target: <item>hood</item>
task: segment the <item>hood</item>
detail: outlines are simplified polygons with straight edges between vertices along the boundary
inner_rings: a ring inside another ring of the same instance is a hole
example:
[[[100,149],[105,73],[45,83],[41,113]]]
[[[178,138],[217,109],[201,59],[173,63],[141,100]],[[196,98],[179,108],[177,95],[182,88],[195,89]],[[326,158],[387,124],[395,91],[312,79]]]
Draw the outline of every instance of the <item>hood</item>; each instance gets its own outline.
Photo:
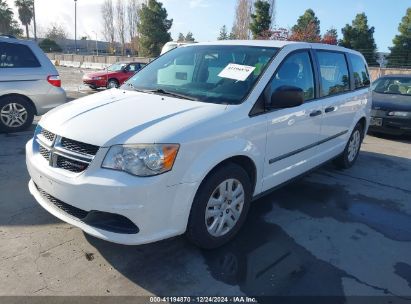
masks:
[[[117,72],[112,72],[105,70],[106,71],[101,71],[89,73],[85,74],[84,78],[90,78],[103,76],[107,76],[111,74],[115,73]]]
[[[117,144],[156,143],[173,140],[172,135],[200,121],[223,113],[227,106],[192,101],[169,97],[116,89],[112,89],[72,101],[54,109],[42,117],[40,125],[50,131],[57,134],[74,140],[99,146],[109,146]]]
[[[411,111],[411,96],[402,95],[396,94],[383,94],[375,92],[373,92],[373,96],[372,97],[373,103],[372,108],[376,110],[390,110],[407,111]]]

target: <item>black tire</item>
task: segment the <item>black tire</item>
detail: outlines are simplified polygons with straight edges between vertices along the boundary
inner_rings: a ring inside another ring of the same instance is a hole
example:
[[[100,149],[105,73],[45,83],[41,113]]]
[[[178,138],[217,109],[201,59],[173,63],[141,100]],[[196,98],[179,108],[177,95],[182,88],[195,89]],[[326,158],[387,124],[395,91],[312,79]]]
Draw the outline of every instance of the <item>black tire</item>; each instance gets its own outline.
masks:
[[[338,169],[348,169],[352,167],[355,163],[358,157],[361,146],[364,136],[363,127],[361,123],[357,123],[357,124],[352,132],[344,150],[342,154],[341,154],[333,161],[335,165]],[[354,137],[357,132],[359,132],[360,140],[358,148],[354,157],[355,158],[349,158],[350,152],[350,144],[352,141]]]
[[[243,168],[233,163],[229,163],[212,171],[201,184],[195,196],[189,217],[186,235],[190,241],[199,247],[206,249],[210,249],[220,247],[232,239],[238,232],[242,226],[246,218],[250,206],[252,191],[251,183],[249,177]],[[205,217],[207,204],[217,187],[222,183],[229,179],[235,179],[242,185],[244,193],[244,201],[240,215],[232,228],[226,234],[216,237],[208,232]]]
[[[109,79],[107,83],[107,89],[116,88],[120,87],[119,86],[119,82],[115,79]]]
[[[0,132],[10,133],[22,131],[28,129],[32,125],[35,113],[35,111],[32,105],[25,97],[16,95],[13,95],[0,98]],[[8,112],[13,105],[16,105],[16,108],[21,111],[24,109],[26,112],[21,119],[25,122],[20,125],[17,121],[14,125],[7,120],[12,118],[7,117],[6,111]]]

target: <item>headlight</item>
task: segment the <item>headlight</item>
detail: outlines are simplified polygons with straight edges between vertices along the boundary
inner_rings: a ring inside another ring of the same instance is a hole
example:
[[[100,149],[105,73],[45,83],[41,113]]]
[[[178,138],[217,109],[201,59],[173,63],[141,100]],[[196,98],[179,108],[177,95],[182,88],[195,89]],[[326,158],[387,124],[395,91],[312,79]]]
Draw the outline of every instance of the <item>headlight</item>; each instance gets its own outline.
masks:
[[[105,78],[101,77],[93,77],[92,80],[102,80]]]
[[[393,112],[389,112],[388,115],[388,116],[392,116],[403,117],[411,116],[411,112],[397,111],[391,111]]]
[[[138,145],[122,145],[112,146],[107,153],[103,162],[102,167],[105,168],[122,171],[138,176],[152,176],[161,174],[171,170],[179,149],[179,144],[140,144]]]

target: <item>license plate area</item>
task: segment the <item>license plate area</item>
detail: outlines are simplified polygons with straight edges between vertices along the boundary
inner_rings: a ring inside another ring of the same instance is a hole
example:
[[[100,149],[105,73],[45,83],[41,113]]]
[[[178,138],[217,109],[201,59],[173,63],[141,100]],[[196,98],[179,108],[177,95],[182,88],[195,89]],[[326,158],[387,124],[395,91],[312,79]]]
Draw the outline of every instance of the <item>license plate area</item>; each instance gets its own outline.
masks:
[[[370,122],[370,126],[374,126],[381,127],[383,124],[383,119],[381,118],[371,117]]]

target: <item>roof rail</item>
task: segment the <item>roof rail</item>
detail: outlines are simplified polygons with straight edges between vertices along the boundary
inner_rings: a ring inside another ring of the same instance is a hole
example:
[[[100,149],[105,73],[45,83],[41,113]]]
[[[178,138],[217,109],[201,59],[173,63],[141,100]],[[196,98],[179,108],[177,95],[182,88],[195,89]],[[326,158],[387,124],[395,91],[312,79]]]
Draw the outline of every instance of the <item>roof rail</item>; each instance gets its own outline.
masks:
[[[15,36],[6,34],[0,34],[0,37],[4,38],[8,38],[17,39]]]

